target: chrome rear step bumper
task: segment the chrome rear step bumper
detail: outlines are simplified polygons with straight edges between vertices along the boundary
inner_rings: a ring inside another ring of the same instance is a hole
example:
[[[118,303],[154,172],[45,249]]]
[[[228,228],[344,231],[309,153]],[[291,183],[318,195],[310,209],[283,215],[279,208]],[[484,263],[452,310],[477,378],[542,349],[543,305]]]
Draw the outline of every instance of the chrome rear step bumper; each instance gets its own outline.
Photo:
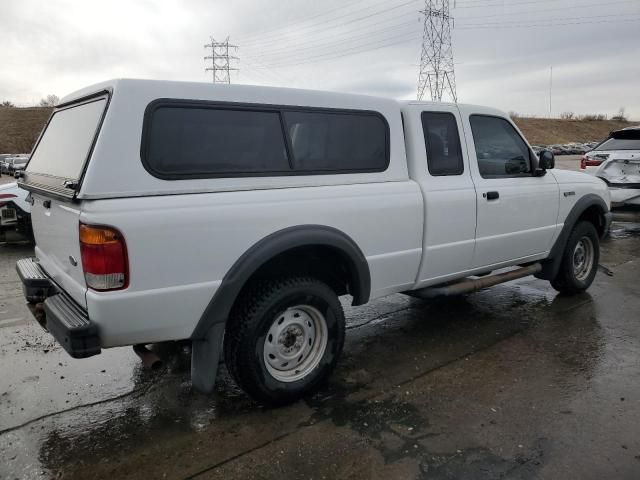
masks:
[[[85,358],[101,353],[99,332],[97,326],[89,320],[87,311],[71,299],[66,293],[59,289],[33,257],[17,261],[16,268],[23,285],[24,296],[31,305],[42,303],[42,307],[37,306],[31,309],[34,314],[44,311],[44,318],[35,317],[39,323],[45,327],[62,347],[74,358]]]

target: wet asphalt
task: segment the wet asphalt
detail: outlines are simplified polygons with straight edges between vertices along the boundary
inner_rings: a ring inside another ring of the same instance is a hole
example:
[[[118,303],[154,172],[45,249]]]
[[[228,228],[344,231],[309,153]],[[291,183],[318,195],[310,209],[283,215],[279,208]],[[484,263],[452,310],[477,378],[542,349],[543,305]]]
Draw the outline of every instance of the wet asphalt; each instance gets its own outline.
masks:
[[[33,254],[31,245],[0,244],[0,479],[27,478],[132,478],[383,479],[603,478],[640,479],[640,211],[617,213],[611,235],[602,244],[601,270],[589,292],[575,297],[558,296],[547,282],[530,277],[462,297],[427,302],[395,294],[359,308],[346,308],[348,331],[343,359],[333,377],[315,394],[286,408],[266,409],[252,402],[235,386],[223,367],[215,394],[206,397],[192,390],[189,377],[189,357],[183,344],[155,346],[166,365],[158,371],[145,371],[130,348],[111,349],[89,359],[73,360],[32,319],[24,304],[14,265],[17,259]]]

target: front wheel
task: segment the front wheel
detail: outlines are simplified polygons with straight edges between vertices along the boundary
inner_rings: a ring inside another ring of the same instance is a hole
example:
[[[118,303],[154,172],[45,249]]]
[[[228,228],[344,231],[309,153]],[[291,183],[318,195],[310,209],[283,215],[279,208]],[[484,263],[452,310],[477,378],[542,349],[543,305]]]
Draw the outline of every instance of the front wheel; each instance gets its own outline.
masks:
[[[595,277],[599,260],[599,240],[597,232],[593,224],[582,220],[575,226],[566,244],[558,274],[551,282],[552,287],[562,293],[569,294],[576,294],[588,289]]]
[[[230,315],[225,334],[225,360],[228,370],[241,388],[253,398],[263,403],[274,405],[290,403],[316,388],[321,381],[327,377],[335,366],[342,351],[345,333],[345,322],[342,307],[335,292],[324,283],[314,278],[304,277],[285,278],[261,281],[242,295]]]

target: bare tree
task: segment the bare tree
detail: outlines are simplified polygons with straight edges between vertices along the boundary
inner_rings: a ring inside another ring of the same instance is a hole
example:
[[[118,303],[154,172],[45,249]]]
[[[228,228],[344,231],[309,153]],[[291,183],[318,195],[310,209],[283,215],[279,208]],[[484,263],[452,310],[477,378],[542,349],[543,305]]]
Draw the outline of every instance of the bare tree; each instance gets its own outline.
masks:
[[[563,112],[560,114],[560,118],[566,120],[570,120],[574,118],[574,112],[568,111],[567,112]]]
[[[621,107],[617,115],[611,117],[612,120],[623,121],[627,121],[627,119],[625,115],[625,108],[623,107]]]
[[[11,102],[7,100],[6,100],[1,103],[0,102],[0,107],[5,107],[9,108],[11,107],[15,107],[15,105]]]
[[[60,100],[58,96],[53,94],[49,94],[46,98],[41,99],[39,105],[41,107],[52,107],[56,106],[59,102],[59,100]]]

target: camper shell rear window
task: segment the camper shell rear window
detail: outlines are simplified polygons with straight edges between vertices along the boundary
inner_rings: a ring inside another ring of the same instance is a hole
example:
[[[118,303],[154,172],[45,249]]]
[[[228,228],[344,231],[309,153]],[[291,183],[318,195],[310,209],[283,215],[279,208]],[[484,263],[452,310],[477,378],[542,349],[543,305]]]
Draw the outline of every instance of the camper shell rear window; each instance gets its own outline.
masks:
[[[20,186],[30,191],[40,191],[64,200],[72,200],[76,195],[90,157],[107,110],[110,98],[110,91],[103,91],[59,106],[54,110],[34,148],[22,177],[19,181]]]
[[[143,165],[152,175],[165,180],[196,178],[305,175],[316,174],[378,172],[386,170],[389,164],[389,126],[383,115],[373,111],[263,105],[161,99],[153,102],[146,109],[143,128],[141,155]]]
[[[74,104],[54,111],[45,129],[30,158],[27,168],[27,172],[48,175],[66,179],[78,180],[91,150],[105,110],[107,102],[106,95],[80,103]]]

